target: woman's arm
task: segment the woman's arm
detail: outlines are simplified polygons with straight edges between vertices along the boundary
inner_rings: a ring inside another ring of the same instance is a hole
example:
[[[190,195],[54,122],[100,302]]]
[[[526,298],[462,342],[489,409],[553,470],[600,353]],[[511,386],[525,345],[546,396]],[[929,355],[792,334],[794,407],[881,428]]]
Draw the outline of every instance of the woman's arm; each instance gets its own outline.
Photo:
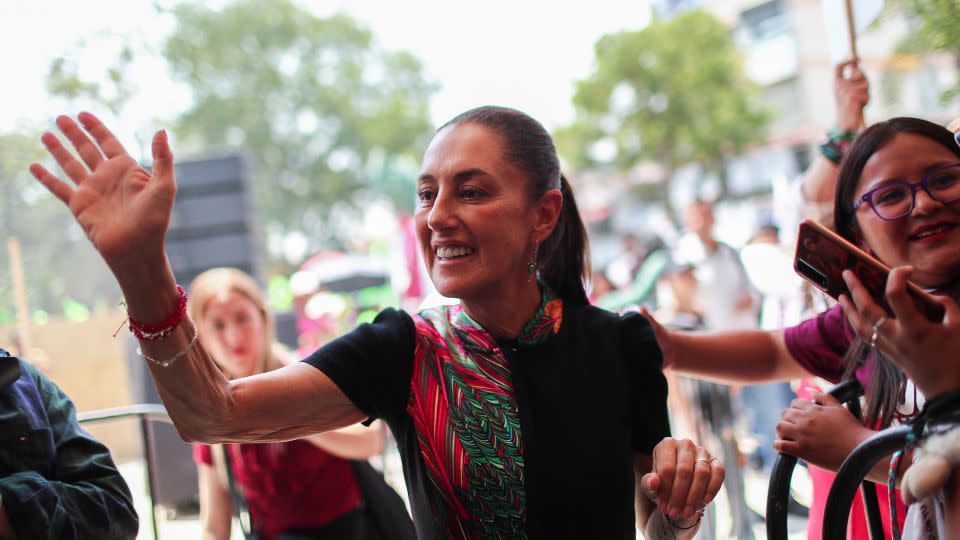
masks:
[[[660,325],[645,308],[642,313],[653,325],[658,343],[664,356],[664,367],[687,375],[729,383],[750,384],[807,377],[807,373],[788,351],[782,331],[738,331],[714,333],[693,333],[670,330]]]
[[[197,464],[200,504],[200,519],[202,530],[202,540],[229,540],[230,536],[233,513],[233,507],[228,489],[219,478],[216,470],[213,466],[205,464]]]
[[[351,425],[343,428],[309,436],[305,440],[331,454],[344,459],[353,460],[365,460],[382,453],[384,448],[384,430],[383,425],[380,421],[376,421],[369,426],[358,424]]]
[[[674,340],[677,353],[671,366],[673,370],[690,375],[731,383],[751,384],[808,377],[808,373],[793,358],[786,347],[782,331],[737,331],[712,334],[678,334]]]
[[[164,242],[176,193],[173,156],[165,132],[156,132],[152,143],[153,167],[149,172],[133,159],[103,123],[88,112],[78,115],[79,124],[67,116],[57,117],[56,124],[76,150],[77,160],[51,132],[40,138],[62,169],[69,182],[57,178],[38,163],[30,165],[31,174],[66,205],[115,276],[123,294],[131,318],[145,324],[160,324],[179,308],[176,281],[165,253]],[[310,366],[297,365],[252,378],[227,382],[199,343],[192,342],[197,329],[186,317],[167,338],[140,342],[144,354],[162,363],[187,350],[185,355],[166,367],[148,362],[161,397],[181,436],[186,440],[211,442],[288,440],[354,423],[364,418],[328,377]]]
[[[189,442],[219,443],[226,442],[266,442],[291,440],[353,424],[366,418],[326,374],[309,364],[299,363],[254,376],[227,381],[198,343],[187,355],[171,366],[163,367],[147,362],[158,387],[159,394],[182,438]],[[177,341],[187,347],[187,331],[180,327],[167,341]],[[146,354],[154,342],[142,345]]]

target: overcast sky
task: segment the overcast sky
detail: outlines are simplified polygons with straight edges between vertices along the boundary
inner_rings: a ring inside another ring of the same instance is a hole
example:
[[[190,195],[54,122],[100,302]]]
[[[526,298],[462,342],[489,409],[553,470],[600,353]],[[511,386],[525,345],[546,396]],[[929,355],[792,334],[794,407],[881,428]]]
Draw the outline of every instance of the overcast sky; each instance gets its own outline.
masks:
[[[428,77],[441,85],[432,102],[432,117],[437,123],[478,104],[501,104],[527,111],[551,129],[572,120],[573,112],[570,102],[575,81],[591,72],[594,42],[603,34],[623,29],[641,29],[649,20],[647,1],[595,0],[588,2],[561,2],[541,0],[488,0],[484,2],[463,2],[451,0],[316,0],[299,2],[321,16],[344,11],[368,27],[385,48],[410,50],[423,61]],[[25,2],[0,0],[0,48],[5,82],[0,103],[0,133],[22,126],[44,126],[64,106],[47,99],[44,81],[51,60],[75,44],[107,30],[159,39],[170,29],[157,17],[150,0],[37,0]],[[172,117],[188,98],[181,92],[177,93],[158,66],[142,66],[137,78],[144,96],[140,106],[144,109],[121,120],[135,131],[151,129],[149,117]],[[170,0],[158,0],[161,5],[171,5]]]

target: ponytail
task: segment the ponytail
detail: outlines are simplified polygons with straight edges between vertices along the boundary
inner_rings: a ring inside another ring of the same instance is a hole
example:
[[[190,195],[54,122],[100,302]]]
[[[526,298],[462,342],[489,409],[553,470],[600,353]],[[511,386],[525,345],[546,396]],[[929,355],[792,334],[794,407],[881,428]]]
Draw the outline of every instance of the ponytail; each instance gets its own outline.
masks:
[[[541,280],[559,297],[575,304],[588,304],[588,299],[584,284],[589,279],[590,273],[587,233],[578,210],[572,189],[567,179],[561,173],[560,180],[560,188],[563,200],[560,214],[555,228],[539,248],[537,254],[537,264]]]

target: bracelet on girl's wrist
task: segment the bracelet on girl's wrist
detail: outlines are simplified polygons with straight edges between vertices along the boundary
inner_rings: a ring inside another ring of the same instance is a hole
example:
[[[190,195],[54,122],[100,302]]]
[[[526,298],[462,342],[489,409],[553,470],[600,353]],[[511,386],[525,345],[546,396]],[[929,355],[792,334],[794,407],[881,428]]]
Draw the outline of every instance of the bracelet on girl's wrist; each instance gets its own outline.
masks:
[[[833,128],[827,132],[827,140],[819,146],[822,155],[834,163],[839,164],[849,147],[855,139],[858,133],[857,131],[843,130],[837,128]]]
[[[679,520],[681,523],[679,523],[668,516],[664,514],[664,516],[667,520],[670,526],[678,530],[688,530],[693,528],[697,526],[700,522],[704,512],[702,508],[696,512],[694,520],[688,523],[684,523],[682,524],[683,519]]]

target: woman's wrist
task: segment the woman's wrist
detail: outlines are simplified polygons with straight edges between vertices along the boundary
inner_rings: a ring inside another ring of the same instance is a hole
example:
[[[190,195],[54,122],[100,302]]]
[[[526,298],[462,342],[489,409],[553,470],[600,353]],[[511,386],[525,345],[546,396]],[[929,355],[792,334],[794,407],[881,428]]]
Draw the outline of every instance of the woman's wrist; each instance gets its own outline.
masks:
[[[115,272],[129,316],[142,323],[150,324],[162,321],[177,309],[180,299],[177,282],[165,256],[161,262],[140,264],[136,267],[126,267],[123,272]]]

